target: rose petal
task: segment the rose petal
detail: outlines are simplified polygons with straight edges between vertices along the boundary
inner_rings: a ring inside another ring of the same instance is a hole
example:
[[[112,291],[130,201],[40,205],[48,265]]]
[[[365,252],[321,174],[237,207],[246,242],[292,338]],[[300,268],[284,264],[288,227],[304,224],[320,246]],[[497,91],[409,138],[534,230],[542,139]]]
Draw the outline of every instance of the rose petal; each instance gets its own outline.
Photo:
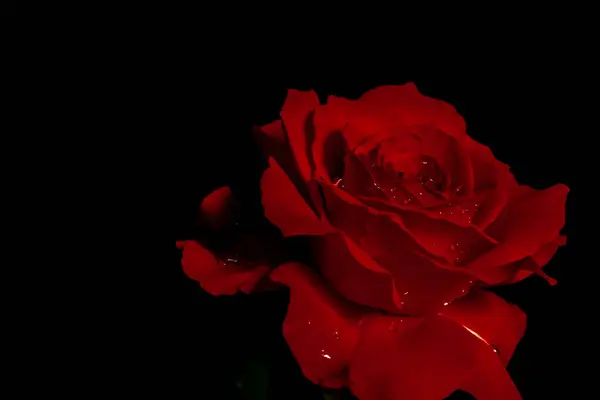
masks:
[[[483,290],[473,290],[465,297],[456,300],[449,306],[443,309],[440,314],[460,324],[472,334],[494,349],[506,366],[511,358],[518,343],[524,334],[526,325],[526,315],[516,306],[508,303],[494,294]]]
[[[496,275],[493,270],[498,267],[511,263],[532,255],[545,243],[550,242],[556,238],[565,221],[565,205],[568,188],[563,185],[556,185],[548,189],[540,191],[533,191],[521,197],[513,204],[505,209],[505,216],[490,226],[488,233],[500,241],[500,245],[472,262],[467,267],[481,279],[489,284],[498,283]]]
[[[442,399],[459,389],[469,391],[484,399],[493,398],[520,399],[520,395],[503,367],[502,361],[486,341],[492,337],[501,343],[504,349],[514,349],[523,332],[522,316],[518,310],[490,294],[473,293],[469,297],[462,299],[460,305],[446,307],[447,316],[431,316],[424,318],[373,316],[364,319],[361,325],[361,335],[349,366],[351,390],[362,400],[409,399]],[[486,332],[480,333],[462,326],[465,322]],[[504,397],[493,397],[496,392],[502,393]],[[482,379],[487,385],[477,385]],[[492,336],[484,337],[491,332]],[[455,306],[456,310],[450,311]]]
[[[401,299],[395,287],[395,282],[390,272],[377,265],[373,260],[366,258],[363,251],[349,239],[339,234],[333,234],[313,238],[312,247],[315,259],[315,263],[324,278],[335,291],[347,299],[357,304],[364,305],[394,313],[400,313]]]
[[[520,281],[536,273],[545,279],[552,285],[558,282],[544,273],[542,269],[552,258],[557,251],[559,247],[566,245],[566,237],[560,235],[557,239],[549,243],[544,244],[534,255],[523,260],[518,261],[496,269],[498,277],[492,280],[500,282],[501,285],[508,284],[512,284]]]
[[[422,95],[413,83],[408,83],[404,85],[392,86],[381,86],[368,91],[362,95],[360,99],[362,106],[372,114],[371,118],[381,124],[389,125],[390,121],[402,122],[404,126],[433,125],[451,136],[460,137],[466,135],[466,125],[463,119],[452,106],[445,102]]]
[[[271,222],[279,228],[284,236],[305,235],[322,235],[333,231],[333,229],[325,223],[320,220],[314,212],[300,195],[297,189],[274,159],[269,160],[269,168],[265,171],[261,180],[262,199],[265,215]]]
[[[377,264],[389,271],[394,276],[394,283],[403,303],[402,312],[408,314],[418,314],[442,307],[444,303],[464,295],[472,284],[472,276],[462,268],[448,265],[443,268],[421,254],[425,252],[406,231],[396,222],[392,221],[389,214],[370,209],[343,191],[324,183],[322,186],[330,222],[351,239]]]
[[[312,168],[311,166],[312,154],[309,150],[314,138],[314,130],[311,119],[314,111],[320,104],[317,94],[313,91],[308,91],[288,90],[284,104],[280,113],[291,148],[300,173],[302,177],[305,181],[310,180],[312,176]]]
[[[201,245],[195,241],[189,240],[184,242],[183,249],[182,266],[184,271],[188,277],[199,282],[201,287],[210,294],[215,295],[234,294],[238,291],[249,293],[253,290],[259,281],[270,271],[269,267],[262,265],[250,268],[220,261],[209,251]]]
[[[299,363],[304,375],[314,383],[324,386],[337,388],[347,385],[347,377],[346,366],[358,339],[359,331],[358,325],[362,316],[359,309],[337,297],[332,293],[312,270],[298,263],[287,263],[277,268],[271,275],[272,280],[286,284],[290,289],[290,301],[286,318],[283,327],[284,336],[294,355]]]
[[[200,218],[207,223],[208,226],[213,229],[221,229],[231,224],[233,216],[233,211],[231,207],[232,196],[230,188],[225,186],[214,191],[204,198],[200,206]]]

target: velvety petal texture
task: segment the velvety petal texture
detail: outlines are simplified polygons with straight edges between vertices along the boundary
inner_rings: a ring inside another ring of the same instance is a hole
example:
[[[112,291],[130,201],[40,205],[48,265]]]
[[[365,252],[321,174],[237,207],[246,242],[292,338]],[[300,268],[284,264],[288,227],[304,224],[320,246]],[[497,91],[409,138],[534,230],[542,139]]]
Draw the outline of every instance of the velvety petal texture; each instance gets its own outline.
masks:
[[[476,291],[446,307],[441,312],[422,317],[393,316],[358,306],[339,297],[308,267],[295,263],[283,265],[273,272],[271,278],[290,287],[290,304],[284,326],[284,334],[305,375],[315,383],[332,387],[347,385],[359,399],[442,399],[459,389],[470,391],[481,399],[521,399],[504,367],[524,332],[525,316],[519,309],[488,292]]]

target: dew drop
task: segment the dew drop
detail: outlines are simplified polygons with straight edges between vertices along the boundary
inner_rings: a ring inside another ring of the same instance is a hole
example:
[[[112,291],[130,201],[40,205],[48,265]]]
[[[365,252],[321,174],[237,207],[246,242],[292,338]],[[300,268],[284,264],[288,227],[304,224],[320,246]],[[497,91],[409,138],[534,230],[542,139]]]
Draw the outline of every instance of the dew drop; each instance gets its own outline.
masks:
[[[428,163],[428,161],[422,161],[423,166],[424,165],[427,165]]]
[[[459,186],[455,188],[456,195],[457,194],[458,194],[462,191],[463,187],[461,186]]]
[[[321,352],[322,357],[327,359],[331,359],[331,356],[326,353],[324,349],[322,349]]]
[[[444,213],[441,211],[439,211],[439,215],[442,215]]]
[[[442,305],[447,306],[449,305],[449,302],[446,302]]]
[[[498,347],[493,344],[490,345],[495,353],[499,354],[499,350]]]
[[[333,334],[336,340],[340,340],[340,336],[338,331],[335,331],[334,334]]]
[[[419,194],[418,192],[419,196],[423,196],[423,192],[419,192]]]
[[[475,203],[474,206],[474,208],[478,209],[480,206],[478,203]]]
[[[462,209],[461,210],[461,214],[466,214],[469,210],[464,208]]]
[[[307,323],[307,325],[311,325],[311,320],[308,320]]]

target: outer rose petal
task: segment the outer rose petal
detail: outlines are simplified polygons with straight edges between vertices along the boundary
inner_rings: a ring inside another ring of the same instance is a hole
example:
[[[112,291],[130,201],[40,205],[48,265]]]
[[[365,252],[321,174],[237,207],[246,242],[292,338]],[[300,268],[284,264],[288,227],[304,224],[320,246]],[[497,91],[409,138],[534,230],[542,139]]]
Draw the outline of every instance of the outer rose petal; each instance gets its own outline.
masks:
[[[225,186],[214,191],[204,198],[200,206],[200,218],[207,223],[207,225],[213,229],[219,229],[224,227],[233,222],[232,219],[233,216],[231,206],[232,195],[229,187]]]
[[[296,188],[275,160],[271,158],[269,162],[270,167],[265,171],[261,180],[262,199],[265,215],[271,222],[279,228],[284,236],[305,235],[321,235],[334,231],[329,225],[321,221],[301,196]]]
[[[341,234],[333,234],[312,238],[312,248],[318,269],[332,288],[347,299],[357,304],[364,305],[394,313],[400,313],[401,301],[392,274],[381,267],[377,270],[367,267],[362,263],[376,263],[371,260],[358,261],[359,254],[363,251]]]
[[[468,265],[467,268],[488,284],[500,283],[509,277],[498,277],[497,268],[532,255],[545,243],[550,242],[556,238],[565,221],[565,207],[566,197],[569,190],[565,185],[556,185],[548,189],[540,191],[530,191],[521,197],[513,204],[508,206],[504,211],[505,215],[490,226],[488,233],[497,238],[501,244]]]
[[[359,308],[335,296],[313,271],[299,264],[289,263],[281,266],[272,273],[272,279],[290,286],[290,304],[284,325],[284,334],[305,375],[313,382],[330,387],[348,385],[361,400],[412,399],[442,399],[458,389],[471,391],[481,399],[519,399],[520,397],[493,348],[489,344],[494,338],[502,352],[511,353],[522,333],[522,316],[518,310],[489,293],[477,293],[449,306],[443,315],[433,315],[426,317],[392,317]],[[482,330],[478,333],[464,328],[464,323]]]
[[[566,245],[566,237],[560,236],[553,241],[545,244],[532,256],[514,263],[509,264],[503,267],[498,269],[498,278],[495,280],[507,279],[499,284],[512,284],[520,281],[536,273],[545,279],[552,285],[557,284],[557,281],[547,275],[542,271],[542,267],[548,263],[560,247]]]
[[[460,324],[472,334],[497,350],[498,355],[506,366],[511,358],[517,344],[523,335],[526,327],[526,316],[517,306],[509,304],[499,297],[489,292],[481,290],[474,290],[467,296],[454,301],[449,307],[444,308],[440,314]]]
[[[453,106],[445,102],[422,95],[412,82],[404,85],[386,86],[381,86],[368,91],[361,96],[360,100],[365,106],[371,112],[382,122],[401,121],[404,126],[427,125],[433,125],[451,136],[460,137],[466,135],[466,125],[463,119]]]
[[[272,280],[286,284],[291,290],[288,312],[283,327],[284,335],[305,376],[314,383],[324,386],[338,388],[347,384],[347,374],[345,368],[358,339],[361,314],[359,309],[335,296],[325,285],[313,271],[297,263],[288,263],[277,268],[271,275]]]
[[[415,326],[415,322],[405,318],[380,316],[364,321],[362,328],[362,334],[350,364],[350,387],[354,394],[362,400],[391,400],[402,399],[437,400],[445,398],[458,389],[469,390],[465,383],[476,377],[482,380],[480,368],[484,367],[489,376],[482,377],[495,384],[480,393],[478,399],[492,398],[494,392],[500,390],[505,394],[504,399],[520,399],[520,395],[512,383],[501,362],[487,345],[454,322],[438,317],[425,318]]]
[[[215,256],[200,244],[192,240],[188,240],[183,243],[183,254],[182,263],[183,269],[187,276],[194,280],[198,281],[204,290],[213,295],[235,294],[239,290],[249,294],[256,285],[271,269],[266,266],[259,266],[252,268],[248,268],[218,261]]]
[[[286,99],[280,114],[283,121],[289,142],[301,176],[306,181],[310,180],[312,175],[311,161],[312,155],[307,151],[310,147],[314,134],[313,128],[310,124],[313,111],[321,105],[317,95],[313,90],[304,92],[296,90],[289,90]]]

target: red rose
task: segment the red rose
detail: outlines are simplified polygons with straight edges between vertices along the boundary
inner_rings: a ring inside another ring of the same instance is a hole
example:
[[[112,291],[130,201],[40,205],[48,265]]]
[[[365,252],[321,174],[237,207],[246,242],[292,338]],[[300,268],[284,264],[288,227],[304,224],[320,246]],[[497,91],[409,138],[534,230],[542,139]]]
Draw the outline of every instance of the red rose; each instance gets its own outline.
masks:
[[[282,237],[254,221],[238,226],[240,202],[235,206],[229,188],[220,189],[205,199],[200,213],[205,235],[184,243],[183,270],[212,294],[232,294],[239,290],[249,292],[271,280],[290,287],[290,301],[283,334],[308,380],[327,387],[348,386],[361,400],[410,399],[441,399],[462,388],[480,399],[517,399],[521,398],[504,368],[525,330],[525,314],[482,287],[516,282],[535,273],[554,283],[541,269],[566,240],[559,233],[563,225],[567,188],[562,184],[540,191],[518,184],[506,165],[495,159],[490,150],[467,136],[464,120],[449,104],[421,95],[413,84],[375,88],[354,101],[331,96],[323,106],[314,92],[289,91],[279,120],[255,130],[270,163],[261,180],[263,214],[284,236],[309,236],[311,265],[283,261],[275,252]]]
[[[490,150],[467,136],[464,120],[449,104],[421,95],[412,83],[401,86],[384,86],[373,89],[354,101],[330,96],[325,105],[320,105],[316,93],[290,90],[281,113],[282,120],[262,127],[259,134],[271,159],[261,183],[265,216],[286,235],[312,235],[318,269],[336,291],[349,300],[393,313],[418,315],[432,311],[464,295],[474,284],[495,285],[515,282],[535,273],[550,279],[541,270],[565,239],[558,234],[563,225],[567,187],[559,184],[541,192],[518,184],[506,165],[495,159]],[[347,266],[334,260],[348,256],[351,261]]]
[[[566,240],[558,233],[564,224],[565,199],[569,189],[562,184],[540,191],[518,184],[506,165],[495,159],[490,150],[467,136],[464,120],[450,105],[421,95],[413,84],[375,88],[354,101],[331,96],[323,106],[314,92],[289,91],[279,120],[256,131],[271,162],[261,181],[265,216],[287,236],[310,234],[316,272],[299,264],[287,264],[273,271],[271,279],[282,282],[291,288],[291,300],[283,332],[305,375],[315,383],[332,387],[348,386],[361,399],[440,399],[461,388],[481,399],[515,399],[521,397],[504,369],[525,329],[525,316],[520,310],[478,287],[516,282],[535,273],[555,283],[540,270]]]

